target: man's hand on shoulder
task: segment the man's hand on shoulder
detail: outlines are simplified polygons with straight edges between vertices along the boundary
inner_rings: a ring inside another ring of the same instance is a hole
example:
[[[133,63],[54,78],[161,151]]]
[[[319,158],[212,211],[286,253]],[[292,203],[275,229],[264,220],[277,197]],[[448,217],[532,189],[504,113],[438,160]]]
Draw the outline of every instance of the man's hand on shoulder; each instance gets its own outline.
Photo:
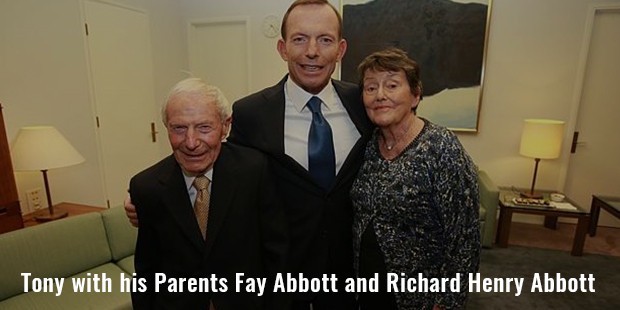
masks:
[[[131,197],[128,195],[124,202],[124,207],[126,214],[130,222],[134,227],[138,227],[138,218],[135,206],[131,202]]]

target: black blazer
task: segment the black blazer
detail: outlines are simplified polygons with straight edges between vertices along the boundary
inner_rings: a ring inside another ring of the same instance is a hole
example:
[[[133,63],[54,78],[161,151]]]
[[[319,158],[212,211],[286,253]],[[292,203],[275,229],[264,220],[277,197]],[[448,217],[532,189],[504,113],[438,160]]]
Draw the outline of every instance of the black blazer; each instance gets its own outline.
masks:
[[[339,172],[332,187],[327,192],[315,182],[304,167],[284,153],[284,120],[285,102],[284,87],[287,76],[276,85],[241,99],[233,105],[233,120],[230,141],[255,148],[268,154],[272,158],[278,193],[284,202],[289,226],[289,233],[291,242],[289,256],[290,263],[289,270],[295,274],[302,273],[307,277],[319,277],[325,273],[337,275],[340,284],[344,283],[345,278],[353,277],[352,242],[352,207],[349,195],[350,188],[363,159],[363,150],[371,132],[371,126],[361,100],[361,94],[358,86],[350,83],[333,80],[333,84],[351,119],[362,136],[350,152]],[[313,298],[312,293],[296,297],[296,299],[309,300]],[[341,293],[345,289],[340,287]]]
[[[137,211],[140,223],[135,255],[135,267],[137,276],[148,281],[148,292],[132,294],[134,309],[208,309],[210,299],[218,310],[235,309],[270,309],[270,293],[265,297],[259,297],[254,293],[235,293],[235,273],[244,273],[246,277],[273,277],[275,273],[282,271],[288,244],[285,219],[281,203],[276,199],[268,161],[263,154],[249,148],[223,143],[219,156],[214,164],[209,216],[206,242],[202,239],[180,166],[172,155],[133,177],[130,182],[130,194]],[[213,275],[219,279],[225,278],[224,284],[219,280],[213,286],[209,286],[209,293],[167,293],[168,284],[160,286],[160,293],[154,293],[153,277],[155,273],[165,273],[168,278],[209,278]],[[223,293],[224,285],[228,292]]]

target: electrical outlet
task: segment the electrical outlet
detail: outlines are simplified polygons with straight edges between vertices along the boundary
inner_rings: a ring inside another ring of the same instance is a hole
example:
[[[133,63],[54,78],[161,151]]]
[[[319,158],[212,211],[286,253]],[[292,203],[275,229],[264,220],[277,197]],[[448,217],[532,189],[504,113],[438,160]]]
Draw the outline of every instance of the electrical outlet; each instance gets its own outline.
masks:
[[[26,195],[28,203],[29,206],[31,210],[37,210],[41,208],[42,207],[42,203],[41,196],[42,192],[41,188],[37,188],[26,191]]]

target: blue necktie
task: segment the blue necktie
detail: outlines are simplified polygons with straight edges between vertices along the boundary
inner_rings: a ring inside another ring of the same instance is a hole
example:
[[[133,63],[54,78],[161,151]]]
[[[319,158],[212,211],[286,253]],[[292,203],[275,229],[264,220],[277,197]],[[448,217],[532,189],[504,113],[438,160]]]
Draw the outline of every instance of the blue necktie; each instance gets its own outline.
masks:
[[[314,96],[308,101],[307,105],[312,113],[312,122],[310,127],[308,143],[308,153],[309,173],[323,189],[328,189],[331,185],[335,177],[335,155],[332,132],[331,128],[321,112],[321,102],[320,98]]]

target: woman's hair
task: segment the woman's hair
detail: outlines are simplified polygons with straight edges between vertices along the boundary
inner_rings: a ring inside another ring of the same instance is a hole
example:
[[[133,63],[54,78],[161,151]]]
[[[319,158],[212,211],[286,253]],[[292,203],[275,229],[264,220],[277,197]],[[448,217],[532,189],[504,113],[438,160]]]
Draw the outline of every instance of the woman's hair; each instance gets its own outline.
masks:
[[[414,95],[419,95],[422,100],[422,83],[420,79],[420,69],[417,62],[408,57],[405,51],[392,47],[371,54],[364,59],[358,66],[358,72],[360,79],[360,87],[363,87],[364,76],[367,70],[381,71],[389,71],[393,72],[404,71],[411,90]]]

